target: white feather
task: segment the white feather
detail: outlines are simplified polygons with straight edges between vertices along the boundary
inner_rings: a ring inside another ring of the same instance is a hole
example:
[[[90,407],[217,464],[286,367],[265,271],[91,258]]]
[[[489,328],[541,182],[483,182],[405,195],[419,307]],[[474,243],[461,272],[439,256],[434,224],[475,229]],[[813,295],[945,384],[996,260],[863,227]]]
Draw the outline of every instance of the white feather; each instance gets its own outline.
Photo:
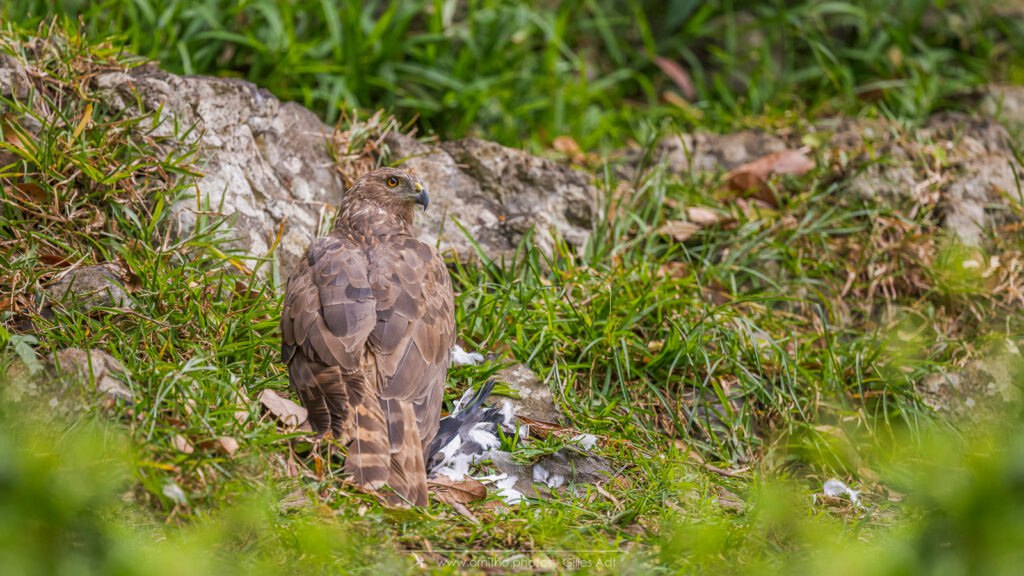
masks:
[[[598,439],[595,435],[589,434],[580,434],[573,437],[569,443],[573,443],[586,450],[592,450],[597,444]]]
[[[852,503],[859,506],[859,495],[861,491],[852,489],[839,480],[837,479],[830,479],[823,484],[823,491],[825,495],[836,497],[846,494]]]
[[[505,473],[476,478],[481,482],[494,484],[497,489],[497,494],[506,504],[511,505],[519,504],[523,499],[523,494],[514,487],[518,481],[518,477]]]
[[[488,424],[477,424],[468,434],[468,439],[481,447],[481,452],[485,452],[500,447],[500,440],[497,435],[487,430]]]
[[[455,365],[459,366],[472,365],[477,365],[483,362],[484,356],[478,353],[473,353],[465,351],[462,347],[456,344],[451,351],[451,362]]]

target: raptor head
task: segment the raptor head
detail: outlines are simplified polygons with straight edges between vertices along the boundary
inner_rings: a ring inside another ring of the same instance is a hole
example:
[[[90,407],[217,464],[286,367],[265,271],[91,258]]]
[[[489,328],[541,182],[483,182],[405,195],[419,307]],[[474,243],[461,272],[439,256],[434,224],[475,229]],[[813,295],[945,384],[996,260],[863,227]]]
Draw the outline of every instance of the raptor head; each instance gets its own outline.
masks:
[[[415,206],[420,205],[426,210],[429,203],[429,196],[424,186],[417,176],[401,169],[387,167],[376,170],[360,177],[346,193],[343,204],[365,203],[367,202],[402,218],[411,224]]]

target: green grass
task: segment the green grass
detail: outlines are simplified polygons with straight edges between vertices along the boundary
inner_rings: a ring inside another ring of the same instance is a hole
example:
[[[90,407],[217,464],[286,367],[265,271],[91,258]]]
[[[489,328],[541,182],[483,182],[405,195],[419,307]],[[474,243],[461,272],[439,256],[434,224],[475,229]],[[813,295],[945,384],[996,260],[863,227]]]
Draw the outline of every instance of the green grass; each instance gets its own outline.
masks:
[[[641,26],[649,5],[565,4],[561,11],[474,2],[448,38],[440,3],[436,23],[398,7],[374,43],[369,40],[378,18],[343,19],[336,45],[296,25],[321,4],[243,4],[241,8],[109,2],[87,11],[82,28],[55,26],[41,65],[61,83],[37,83],[30,99],[0,98],[7,165],[0,167],[0,322],[0,564],[28,573],[345,573],[413,571],[417,558],[442,572],[460,571],[435,560],[481,560],[489,549],[512,561],[573,562],[586,573],[940,572],[1009,574],[1021,563],[1021,430],[1014,406],[975,426],[952,425],[921,404],[913,385],[929,372],[952,371],[1000,341],[1024,342],[1020,305],[962,262],[1024,252],[1024,230],[992,238],[980,255],[944,237],[934,213],[858,200],[825,167],[777,183],[778,210],[745,211],[720,199],[718,177],[671,173],[659,165],[635,182],[620,182],[610,170],[596,174],[605,199],[591,242],[578,254],[561,244],[550,258],[524,247],[515,262],[451,263],[460,337],[478,348],[524,362],[551,386],[573,426],[608,438],[602,451],[628,479],[582,497],[538,501],[500,516],[474,503],[479,525],[434,501],[426,511],[391,511],[322,473],[306,441],[281,431],[253,398],[265,387],[287,394],[287,380],[277,357],[280,295],[264,282],[233,267],[218,218],[205,218],[190,236],[171,238],[166,205],[190,194],[196,150],[184,146],[168,157],[141,136],[154,118],[115,116],[90,100],[84,78],[96,70],[140,62],[91,30],[115,28],[137,52],[197,71],[239,73],[330,114],[343,103],[422,110],[420,125],[539,143],[566,131],[590,148],[628,140],[655,142],[665,107],[654,99],[622,107],[658,84],[639,54],[699,55],[701,126],[717,128],[758,113],[766,126],[804,121],[778,113],[780,107],[922,117],[957,89],[1012,73],[1013,58],[983,61],[1012,43],[1014,22],[995,21],[989,12],[957,6],[942,15],[975,14],[961,29],[923,23],[926,4],[907,4],[907,14],[796,3],[757,8],[770,37],[791,42],[782,73],[771,75],[737,46],[741,8],[710,4]],[[67,346],[104,349],[123,362],[136,400],[131,407],[96,402],[67,416],[50,406],[45,375],[40,398],[17,397],[34,363]],[[38,316],[42,287],[70,263],[118,262],[130,270],[134,311],[58,309],[52,321]],[[855,94],[890,71],[874,60],[894,45],[905,47],[905,61],[916,69],[870,105]],[[689,206],[710,207],[724,218],[681,244],[654,232]],[[865,490],[866,508],[813,504],[811,496],[833,475]],[[479,75],[490,109],[459,93],[438,110],[404,98],[445,99],[438,70],[467,82]],[[498,366],[494,363],[452,371],[449,397],[490,376]],[[30,35],[8,21],[0,49],[23,58],[32,48]],[[401,92],[379,81],[391,71],[422,67]],[[609,83],[564,84],[583,67],[600,71]],[[538,63],[525,91],[508,69]],[[342,73],[353,97],[325,96]],[[452,62],[452,43],[495,43],[464,51]],[[215,443],[226,435],[241,447],[229,457]],[[37,136],[14,125],[28,116],[41,126]],[[505,12],[523,18],[486,33]],[[741,511],[719,503],[728,492],[743,502]],[[310,502],[284,510],[281,504],[298,493]],[[239,22],[247,39],[231,36],[224,24]],[[544,22],[559,23],[552,38],[536,32]],[[903,220],[903,236],[878,223]],[[878,282],[900,287],[894,294],[871,289]],[[571,99],[562,106],[546,97],[558,91]],[[550,550],[596,550],[570,557]],[[719,16],[732,37],[709,24]],[[746,81],[744,96],[728,82]],[[840,32],[854,38],[836,49]],[[868,274],[886,263],[885,276]]]

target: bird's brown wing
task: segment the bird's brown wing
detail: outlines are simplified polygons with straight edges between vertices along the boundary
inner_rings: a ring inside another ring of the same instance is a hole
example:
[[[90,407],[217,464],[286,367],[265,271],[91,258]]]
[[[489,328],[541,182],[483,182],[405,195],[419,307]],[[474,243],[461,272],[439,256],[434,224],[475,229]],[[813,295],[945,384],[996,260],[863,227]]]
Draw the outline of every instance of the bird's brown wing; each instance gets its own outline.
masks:
[[[386,400],[395,400],[412,405],[422,451],[436,433],[450,353],[455,337],[451,280],[442,258],[433,248],[411,237],[404,236],[373,248],[370,258],[373,263],[369,279],[376,298],[377,323],[369,338],[369,344],[375,355],[381,390],[381,397]]]
[[[386,482],[403,499],[418,505],[427,504],[423,450],[437,430],[450,350],[454,342],[453,298],[450,278],[441,257],[430,247],[404,235],[372,246],[367,253],[349,239],[333,235],[315,241],[287,286],[281,325],[283,341],[282,356],[289,365],[289,379],[309,411],[311,424],[319,434],[330,430],[350,443],[345,469],[356,482],[376,489]]]
[[[387,436],[387,427],[379,401],[379,393],[366,378],[364,359],[366,341],[376,322],[375,304],[368,279],[369,264],[363,251],[352,241],[336,234],[314,240],[304,259],[288,281],[281,321],[283,360],[288,363],[290,382],[309,412],[309,420],[315,431],[322,434],[330,430],[335,437],[350,443],[346,469],[357,483],[376,488],[384,484],[389,476],[390,442]]]

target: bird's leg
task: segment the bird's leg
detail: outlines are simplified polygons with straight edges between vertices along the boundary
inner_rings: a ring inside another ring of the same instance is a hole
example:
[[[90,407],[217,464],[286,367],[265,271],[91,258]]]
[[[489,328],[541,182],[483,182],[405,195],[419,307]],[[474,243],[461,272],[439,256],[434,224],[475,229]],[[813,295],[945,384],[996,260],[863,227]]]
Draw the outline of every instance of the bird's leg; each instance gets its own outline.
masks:
[[[318,435],[312,440],[311,449],[311,454],[313,458],[315,473],[317,480],[322,480],[324,477],[324,469],[323,460],[320,454],[321,447],[323,442],[323,437]]]

